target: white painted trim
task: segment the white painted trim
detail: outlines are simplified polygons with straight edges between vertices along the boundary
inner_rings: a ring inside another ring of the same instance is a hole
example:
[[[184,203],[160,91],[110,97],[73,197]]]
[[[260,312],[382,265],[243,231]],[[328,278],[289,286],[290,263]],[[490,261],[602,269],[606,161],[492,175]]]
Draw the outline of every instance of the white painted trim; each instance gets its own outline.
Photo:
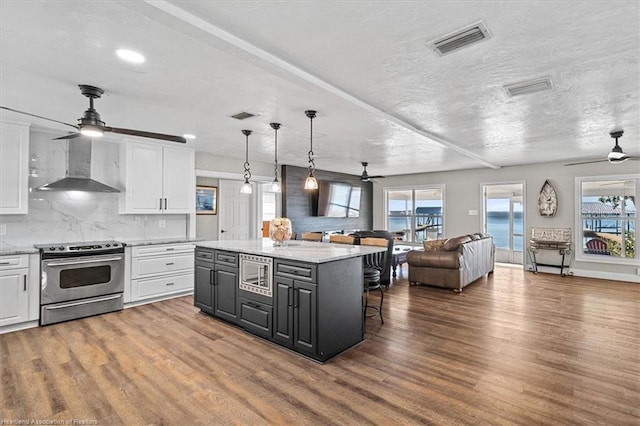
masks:
[[[627,274],[610,272],[606,272],[594,270],[589,270],[570,268],[565,268],[565,271],[572,272],[574,276],[579,277],[591,278],[616,281],[640,283],[640,276],[631,274]],[[538,272],[543,273],[549,273],[559,275],[560,268],[538,266]],[[532,264],[526,264],[527,270],[532,268]]]
[[[292,75],[310,83],[321,89],[333,94],[365,110],[380,116],[384,119],[425,138],[435,145],[451,149],[478,162],[484,166],[498,170],[500,166],[490,163],[480,156],[430,131],[417,127],[404,119],[386,111],[366,101],[309,72],[294,64],[283,59],[192,14],[165,0],[144,0],[147,4],[160,10],[231,45]]]

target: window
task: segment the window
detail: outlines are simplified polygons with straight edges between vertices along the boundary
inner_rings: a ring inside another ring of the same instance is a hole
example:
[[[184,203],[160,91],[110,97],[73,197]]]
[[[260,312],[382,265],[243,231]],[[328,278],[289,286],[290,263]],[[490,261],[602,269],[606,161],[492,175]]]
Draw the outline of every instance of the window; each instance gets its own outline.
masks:
[[[576,178],[577,203],[576,210],[577,214],[576,237],[576,260],[590,261],[637,264],[638,257],[636,232],[638,224],[637,203],[638,186],[640,182],[640,176],[635,175],[583,178]]]
[[[386,214],[387,230],[396,234],[397,238],[411,242],[421,242],[425,240],[442,238],[444,234],[443,221],[444,185],[436,185],[427,187],[407,189],[386,189],[385,192],[387,209]]]

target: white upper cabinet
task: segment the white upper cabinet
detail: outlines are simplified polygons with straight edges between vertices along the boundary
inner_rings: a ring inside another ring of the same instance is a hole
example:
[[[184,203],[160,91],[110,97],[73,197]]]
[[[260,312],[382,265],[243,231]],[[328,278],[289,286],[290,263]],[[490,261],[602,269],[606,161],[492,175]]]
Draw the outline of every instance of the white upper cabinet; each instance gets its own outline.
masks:
[[[29,126],[25,124],[6,122],[0,122],[0,214],[28,214],[28,177],[29,155]]]
[[[150,144],[125,141],[122,150],[122,155],[125,191],[121,193],[120,214],[186,214],[195,212],[195,174],[194,151],[190,149],[169,147],[156,144]]]

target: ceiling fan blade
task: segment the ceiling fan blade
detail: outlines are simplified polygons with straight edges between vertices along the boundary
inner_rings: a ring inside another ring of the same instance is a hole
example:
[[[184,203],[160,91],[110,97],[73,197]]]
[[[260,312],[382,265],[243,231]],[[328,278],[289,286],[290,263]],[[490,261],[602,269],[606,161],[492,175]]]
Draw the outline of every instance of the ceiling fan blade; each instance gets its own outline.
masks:
[[[123,134],[141,137],[156,139],[174,142],[182,143],[186,143],[186,139],[182,136],[178,136],[165,134],[150,132],[137,130],[109,127],[105,127],[103,131],[119,134]]]
[[[75,129],[79,129],[80,128],[76,125],[75,125],[57,120],[42,116],[14,109],[8,107],[0,106],[0,109],[2,109],[33,117],[43,119],[49,121],[54,122],[75,128]]]
[[[603,162],[607,162],[610,160],[605,159],[603,160],[596,160],[580,162],[566,164],[563,166],[570,166],[586,164],[597,163]]]
[[[373,179],[386,178],[386,176],[376,175],[372,176],[369,176],[369,179]]]
[[[70,134],[56,138],[51,139],[53,140],[57,140],[74,139],[82,136],[82,134],[80,133],[72,133],[74,134]]]

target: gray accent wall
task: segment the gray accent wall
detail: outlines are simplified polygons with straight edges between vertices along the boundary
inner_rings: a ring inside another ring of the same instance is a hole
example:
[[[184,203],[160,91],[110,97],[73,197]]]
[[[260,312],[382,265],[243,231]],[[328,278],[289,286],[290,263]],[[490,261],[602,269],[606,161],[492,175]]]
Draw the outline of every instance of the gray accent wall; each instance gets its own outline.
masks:
[[[299,240],[301,232],[312,232],[365,230],[372,229],[373,217],[373,188],[371,183],[361,182],[358,176],[320,170],[316,170],[314,174],[318,180],[330,180],[349,183],[361,187],[361,195],[360,216],[356,218],[344,218],[320,217],[312,215],[311,197],[308,192],[304,190],[304,184],[309,169],[293,166],[284,165],[282,169],[283,193],[282,202],[282,214],[292,221],[293,232],[297,234]]]

